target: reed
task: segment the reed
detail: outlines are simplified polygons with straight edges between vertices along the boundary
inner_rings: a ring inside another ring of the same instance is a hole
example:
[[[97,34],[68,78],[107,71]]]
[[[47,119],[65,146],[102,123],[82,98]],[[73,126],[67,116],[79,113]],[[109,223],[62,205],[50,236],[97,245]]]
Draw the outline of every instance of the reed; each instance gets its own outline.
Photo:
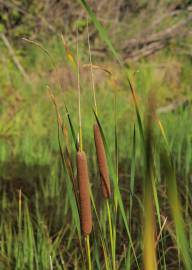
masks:
[[[151,91],[148,99],[148,102],[146,114],[145,133],[145,142],[144,146],[145,152],[144,151],[145,158],[144,156],[145,162],[144,172],[143,193],[144,219],[143,240],[144,249],[143,252],[143,260],[145,270],[157,270],[156,245],[156,228],[155,215],[154,198],[156,190],[154,165],[154,149],[155,145],[154,126],[154,120],[156,104],[155,99],[155,93]]]
[[[90,234],[92,230],[92,223],[91,204],[89,190],[89,179],[86,155],[84,151],[78,151],[76,156],[77,168],[77,174],[79,189],[80,210],[81,227],[83,235],[86,236]]]
[[[104,198],[108,199],[111,195],[111,189],[110,184],[109,173],[108,168],[106,155],[103,141],[100,129],[97,123],[94,126],[94,137],[96,150],[98,165],[101,179],[101,183],[102,191]]]

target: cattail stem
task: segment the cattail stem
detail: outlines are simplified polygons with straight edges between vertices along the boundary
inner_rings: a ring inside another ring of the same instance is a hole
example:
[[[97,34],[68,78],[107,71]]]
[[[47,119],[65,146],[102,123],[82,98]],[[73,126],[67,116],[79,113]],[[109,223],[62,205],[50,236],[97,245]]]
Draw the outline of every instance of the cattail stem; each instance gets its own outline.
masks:
[[[95,86],[93,73],[92,58],[91,51],[90,40],[89,29],[88,16],[87,18],[87,38],[88,44],[89,54],[90,70],[91,76],[91,80],[92,86],[93,96],[95,111],[96,115],[98,114],[97,109],[97,103],[96,101]]]
[[[78,95],[78,108],[79,124],[79,148],[81,152],[83,148],[82,135],[82,128],[81,111],[81,95],[80,78],[80,70],[79,53],[78,36],[78,27],[77,30],[77,79]]]
[[[111,191],[110,182],[108,168],[106,155],[103,141],[100,129],[97,123],[94,126],[94,137],[96,150],[97,156],[98,165],[101,179],[101,183],[102,191],[104,198],[110,198],[111,194]]]
[[[81,151],[78,151],[77,154],[76,158],[77,164],[77,175],[79,187],[79,193],[80,207],[80,211],[81,227],[83,235],[86,236],[90,234],[92,229],[92,222],[91,205],[89,189],[89,180],[87,162],[86,156],[85,152]]]
[[[90,243],[89,235],[87,235],[85,239],[86,243],[87,254],[88,264],[88,270],[92,270],[91,256]]]
[[[111,216],[111,212],[108,199],[106,201],[107,211],[109,226],[110,240],[111,248],[112,262],[112,266],[113,270],[117,269],[116,268],[115,250],[115,241],[116,243],[115,238],[115,234],[113,234],[113,230]]]

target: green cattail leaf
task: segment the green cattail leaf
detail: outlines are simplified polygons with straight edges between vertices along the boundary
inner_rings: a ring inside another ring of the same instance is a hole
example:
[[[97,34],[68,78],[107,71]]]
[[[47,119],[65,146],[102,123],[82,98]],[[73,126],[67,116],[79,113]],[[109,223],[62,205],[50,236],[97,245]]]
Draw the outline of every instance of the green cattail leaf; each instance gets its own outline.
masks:
[[[116,173],[114,169],[114,167],[112,163],[112,158],[111,158],[109,149],[100,121],[95,111],[93,110],[97,123],[100,129],[101,135],[102,135],[104,144],[106,148],[107,158],[109,165],[110,173],[113,180],[115,195],[117,199],[120,210],[123,220],[130,243],[133,253],[137,267],[137,269],[140,269],[138,261],[136,255],[133,242],[131,235],[130,229],[129,228],[128,221],[124,207],[123,201],[122,198],[118,185],[117,181],[115,180],[116,178]]]
[[[75,147],[78,152],[78,143],[75,133],[74,127],[69,113],[66,105],[65,104],[65,108],[66,110],[67,116],[69,123],[72,136]]]
[[[114,48],[109,38],[106,30],[98,20],[95,14],[92,10],[90,6],[87,2],[86,0],[80,0],[80,1],[87,12],[92,20],[102,39],[107,45],[115,58],[120,64],[121,62],[121,61],[117,52]]]

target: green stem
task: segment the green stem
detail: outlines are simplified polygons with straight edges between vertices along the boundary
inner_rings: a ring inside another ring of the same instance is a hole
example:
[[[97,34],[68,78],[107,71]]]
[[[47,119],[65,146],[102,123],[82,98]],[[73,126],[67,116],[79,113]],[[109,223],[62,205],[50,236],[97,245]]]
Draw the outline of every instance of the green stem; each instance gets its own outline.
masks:
[[[87,235],[85,239],[86,243],[87,253],[88,269],[88,270],[92,270],[91,254],[90,248],[90,244],[89,235]]]
[[[107,198],[106,203],[107,208],[108,220],[109,224],[110,238],[111,246],[112,262],[112,266],[113,270],[117,269],[116,268],[115,252],[115,248],[114,241],[113,232],[111,218],[111,212],[108,200]]]

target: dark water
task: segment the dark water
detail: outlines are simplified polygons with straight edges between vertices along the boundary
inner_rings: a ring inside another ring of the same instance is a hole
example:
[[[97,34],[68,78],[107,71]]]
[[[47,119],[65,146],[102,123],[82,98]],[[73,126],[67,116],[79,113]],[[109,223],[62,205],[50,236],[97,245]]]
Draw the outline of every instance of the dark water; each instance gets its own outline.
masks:
[[[24,164],[26,163],[19,162],[13,161],[15,162],[10,162],[0,163],[0,192],[5,192],[10,196],[16,192],[21,189],[23,193],[29,195],[33,194],[39,182],[48,177],[50,170],[49,166],[29,165]]]

